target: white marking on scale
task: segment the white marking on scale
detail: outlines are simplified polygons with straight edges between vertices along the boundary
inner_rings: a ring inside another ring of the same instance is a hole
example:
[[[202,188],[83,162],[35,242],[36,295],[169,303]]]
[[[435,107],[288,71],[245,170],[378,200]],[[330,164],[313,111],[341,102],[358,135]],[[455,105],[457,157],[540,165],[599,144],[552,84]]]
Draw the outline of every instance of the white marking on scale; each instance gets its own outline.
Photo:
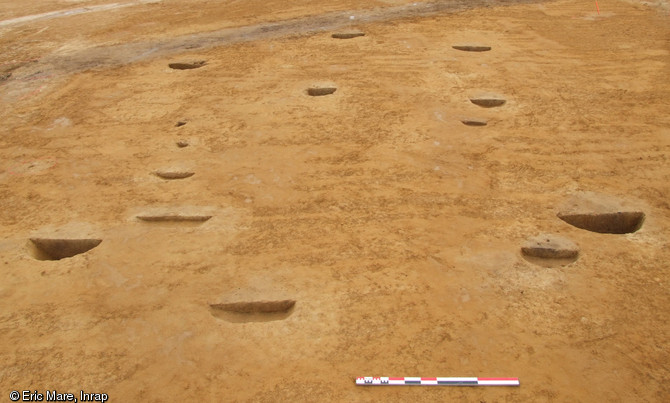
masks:
[[[449,386],[520,386],[519,378],[489,378],[467,377],[439,377],[433,378],[423,377],[397,377],[393,378],[387,377],[356,377],[356,385],[413,385],[428,386],[432,385]]]
[[[474,377],[438,377],[437,380],[439,381],[460,382],[474,382],[478,380],[478,378]]]

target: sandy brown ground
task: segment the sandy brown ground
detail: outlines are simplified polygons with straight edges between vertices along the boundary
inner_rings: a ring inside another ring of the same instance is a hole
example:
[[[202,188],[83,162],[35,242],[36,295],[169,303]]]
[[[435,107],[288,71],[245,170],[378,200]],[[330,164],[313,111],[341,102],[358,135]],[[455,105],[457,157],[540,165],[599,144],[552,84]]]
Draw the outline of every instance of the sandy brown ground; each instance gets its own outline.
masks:
[[[0,391],[4,400],[12,390],[108,392],[111,401],[283,401],[662,402],[670,400],[670,327],[669,214],[670,170],[670,18],[662,5],[600,0],[600,16],[591,3],[568,0],[520,5],[498,2],[460,12],[355,24],[366,36],[349,40],[332,40],[330,30],[266,38],[169,54],[170,40],[179,36],[358,9],[379,12],[411,2],[239,1],[166,1],[0,27],[0,73],[11,74],[0,85],[0,223]],[[583,190],[613,196],[645,212],[646,219],[640,231],[624,235],[598,234],[572,227],[555,216],[566,199]],[[356,387],[354,376],[519,376],[519,388]],[[566,266],[548,268],[528,263],[519,252],[526,238],[547,232],[570,238],[581,247],[580,259]],[[210,310],[209,304],[296,299],[291,314],[272,321],[230,322]],[[35,260],[28,247],[28,237],[102,238],[102,244],[86,253],[58,261]],[[162,46],[162,54],[128,53],[136,62],[110,66],[68,64],[67,56],[121,52],[112,46],[129,42]],[[0,20],[108,2],[43,0],[30,4],[0,1]],[[202,224],[140,222],[134,216],[159,211],[213,215]],[[508,100],[501,108],[482,109],[467,100],[480,91],[494,91]],[[491,52],[465,54],[450,47],[463,41],[491,44]],[[151,172],[172,168],[196,172],[192,177],[167,182]],[[334,95],[310,98],[304,91],[315,84],[336,86]],[[206,60],[204,68],[172,71],[168,62]],[[489,119],[488,127],[467,127],[458,120],[463,116]]]

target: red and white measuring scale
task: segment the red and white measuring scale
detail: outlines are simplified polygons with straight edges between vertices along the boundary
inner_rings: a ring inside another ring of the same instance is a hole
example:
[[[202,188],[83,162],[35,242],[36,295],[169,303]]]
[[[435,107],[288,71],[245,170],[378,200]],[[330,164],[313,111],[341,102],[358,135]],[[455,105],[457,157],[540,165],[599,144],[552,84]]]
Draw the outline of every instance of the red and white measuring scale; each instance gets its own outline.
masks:
[[[426,377],[356,377],[356,385],[371,386],[402,385],[434,385],[457,386],[520,386],[519,378],[490,378],[468,377],[436,377],[432,378]]]

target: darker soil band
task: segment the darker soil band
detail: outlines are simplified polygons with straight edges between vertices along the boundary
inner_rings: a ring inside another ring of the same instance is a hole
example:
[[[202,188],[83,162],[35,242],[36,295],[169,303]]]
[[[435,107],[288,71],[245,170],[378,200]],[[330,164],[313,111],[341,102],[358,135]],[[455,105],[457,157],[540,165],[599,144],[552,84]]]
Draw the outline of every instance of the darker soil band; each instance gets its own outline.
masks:
[[[307,34],[346,28],[350,22],[349,16],[355,13],[359,21],[370,23],[431,16],[441,13],[455,13],[484,6],[490,7],[493,0],[436,0],[432,1],[389,7],[383,7],[370,10],[351,10],[331,12],[319,15],[312,15],[280,21],[268,22],[247,26],[227,28],[222,30],[197,34],[187,34],[175,37],[168,41],[161,39],[151,41],[126,43],[82,50],[73,54],[49,57],[39,61],[61,74],[85,71],[95,67],[123,65],[130,61],[134,62],[176,54],[195,48],[206,49],[224,45],[276,38],[299,34]],[[530,4],[539,3],[539,0],[516,0],[512,1],[495,1],[497,5],[504,6],[511,4]],[[178,65],[185,63],[172,63]]]

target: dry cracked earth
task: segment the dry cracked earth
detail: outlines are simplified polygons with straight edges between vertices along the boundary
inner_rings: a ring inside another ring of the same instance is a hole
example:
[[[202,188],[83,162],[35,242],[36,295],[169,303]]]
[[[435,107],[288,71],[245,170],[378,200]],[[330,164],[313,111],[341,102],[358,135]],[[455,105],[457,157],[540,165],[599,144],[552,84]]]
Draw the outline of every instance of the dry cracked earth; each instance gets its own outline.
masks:
[[[394,402],[661,402],[670,401],[670,250],[667,231],[670,226],[670,9],[665,1],[609,0],[591,1],[324,1],[44,0],[24,2],[1,0],[0,9],[0,400],[14,390],[107,393],[111,402],[219,401]],[[519,377],[519,387],[355,386],[356,376]]]

